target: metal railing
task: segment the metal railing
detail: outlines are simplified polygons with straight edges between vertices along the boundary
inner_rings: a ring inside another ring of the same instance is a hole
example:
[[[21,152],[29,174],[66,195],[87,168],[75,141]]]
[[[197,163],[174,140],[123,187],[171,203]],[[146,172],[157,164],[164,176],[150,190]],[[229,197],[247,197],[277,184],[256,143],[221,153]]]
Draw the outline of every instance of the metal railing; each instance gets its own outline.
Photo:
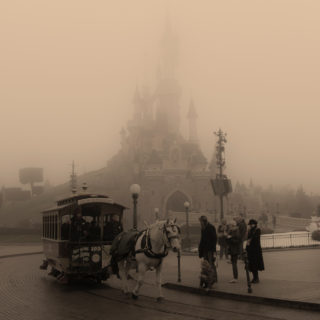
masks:
[[[320,246],[320,241],[313,240],[310,232],[291,232],[287,233],[283,233],[267,234],[261,236],[261,248],[287,248],[293,247],[316,246]]]

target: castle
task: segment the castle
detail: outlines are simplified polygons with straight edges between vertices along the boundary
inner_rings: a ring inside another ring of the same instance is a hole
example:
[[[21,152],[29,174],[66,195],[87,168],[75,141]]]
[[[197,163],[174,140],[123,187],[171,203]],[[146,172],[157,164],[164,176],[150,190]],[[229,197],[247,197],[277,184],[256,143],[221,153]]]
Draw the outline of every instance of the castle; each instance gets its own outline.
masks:
[[[121,129],[121,149],[109,162],[107,167],[100,173],[108,192],[119,201],[126,203],[131,207],[129,187],[133,182],[141,185],[141,193],[139,197],[139,209],[140,225],[142,220],[153,221],[155,208],[159,208],[159,215],[163,218],[167,216],[170,211],[184,212],[184,202],[188,201],[190,205],[190,210],[203,213],[212,212],[214,207],[214,198],[209,180],[213,173],[208,168],[208,162],[199,147],[197,131],[197,115],[193,100],[190,101],[187,117],[189,133],[188,140],[180,134],[180,87],[175,76],[177,64],[177,44],[176,37],[168,22],[162,40],[162,59],[158,74],[157,84],[154,92],[150,92],[146,87],[141,89],[137,87],[133,97],[133,115],[126,128]]]

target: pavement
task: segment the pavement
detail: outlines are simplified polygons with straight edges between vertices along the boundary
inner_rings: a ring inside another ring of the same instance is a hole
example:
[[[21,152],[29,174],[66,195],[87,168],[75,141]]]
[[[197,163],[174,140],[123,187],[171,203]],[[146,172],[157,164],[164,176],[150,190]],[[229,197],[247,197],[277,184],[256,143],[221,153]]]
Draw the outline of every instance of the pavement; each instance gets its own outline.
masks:
[[[264,252],[265,271],[260,272],[260,284],[252,284],[253,293],[248,293],[246,277],[243,261],[238,261],[239,279],[238,283],[228,283],[232,278],[232,266],[224,260],[218,259],[218,281],[213,287],[209,294],[203,289],[199,288],[200,260],[196,255],[181,255],[181,282],[178,282],[177,263],[177,259],[176,254],[172,253],[165,259],[163,264],[162,281],[165,288],[196,294],[214,296],[226,299],[238,300],[257,303],[276,305],[301,309],[320,311],[320,249],[314,249],[296,250],[286,250],[271,252]],[[42,251],[42,246],[33,244],[25,245],[0,245],[0,258],[39,253]],[[149,284],[155,283],[155,272],[147,272],[145,281]],[[121,283],[112,276],[110,283],[116,287],[120,287]]]
[[[232,278],[232,265],[223,260],[218,259],[218,281],[208,295],[231,299],[284,306],[310,310],[316,310],[320,311],[320,249],[306,249],[304,250],[285,250],[273,252],[264,252],[265,271],[259,273],[260,279],[260,284],[252,284],[252,293],[248,293],[245,269],[243,261],[238,261],[239,280],[238,283],[228,283]],[[199,287],[200,259],[194,255],[181,256],[181,282],[177,282],[177,260],[172,254],[164,263],[163,273],[164,285],[167,288],[193,293],[206,294],[205,290]]]

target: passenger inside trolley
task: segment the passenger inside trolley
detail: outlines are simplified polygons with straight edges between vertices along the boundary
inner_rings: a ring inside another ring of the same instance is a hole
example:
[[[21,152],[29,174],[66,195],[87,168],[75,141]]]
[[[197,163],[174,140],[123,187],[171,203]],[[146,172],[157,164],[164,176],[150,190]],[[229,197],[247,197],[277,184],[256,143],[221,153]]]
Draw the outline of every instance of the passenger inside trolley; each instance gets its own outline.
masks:
[[[69,240],[77,242],[89,242],[100,241],[101,237],[101,229],[99,225],[99,217],[95,216],[83,216],[79,207],[74,216],[66,215],[62,217],[61,232],[61,240]],[[104,216],[103,231],[103,241],[112,241],[117,235],[123,231],[123,227],[117,214],[110,214]]]
[[[123,231],[123,229],[122,225],[119,220],[119,216],[115,214],[111,215],[113,216],[107,215],[109,216],[105,216],[104,233],[103,241],[113,241],[116,236]]]

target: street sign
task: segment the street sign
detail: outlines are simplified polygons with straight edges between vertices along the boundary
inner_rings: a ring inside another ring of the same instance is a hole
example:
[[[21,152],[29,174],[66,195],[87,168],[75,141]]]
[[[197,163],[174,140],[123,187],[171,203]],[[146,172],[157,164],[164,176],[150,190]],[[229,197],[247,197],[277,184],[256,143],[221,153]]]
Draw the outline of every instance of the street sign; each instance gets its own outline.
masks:
[[[217,178],[215,179],[210,179],[213,191],[216,196],[224,196],[232,192],[232,187],[231,180],[229,179],[224,178],[222,179]]]

